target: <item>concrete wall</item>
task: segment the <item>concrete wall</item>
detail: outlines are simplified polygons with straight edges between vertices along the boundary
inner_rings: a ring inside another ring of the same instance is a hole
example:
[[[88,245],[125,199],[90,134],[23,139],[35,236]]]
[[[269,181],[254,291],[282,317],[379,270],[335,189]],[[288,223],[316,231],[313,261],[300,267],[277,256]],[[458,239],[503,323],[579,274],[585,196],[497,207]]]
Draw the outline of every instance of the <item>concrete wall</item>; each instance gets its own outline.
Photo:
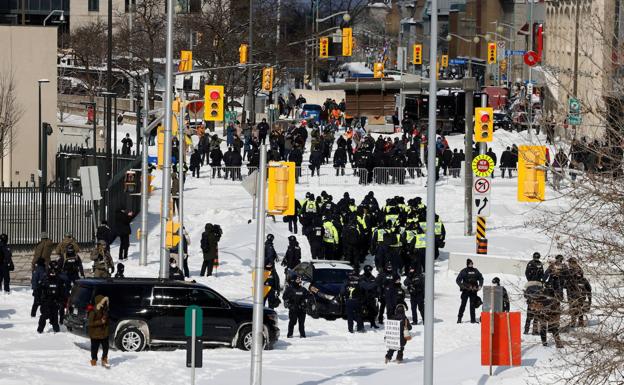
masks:
[[[48,138],[48,180],[54,179],[55,173],[55,156],[57,145],[56,114],[57,98],[57,70],[56,66],[57,48],[57,27],[23,26],[0,26],[0,72],[12,71],[17,87],[17,101],[25,111],[14,132],[14,139],[12,147],[2,161],[2,174],[0,178],[5,184],[18,182],[25,183],[31,179],[31,174],[38,178],[38,94],[38,79],[49,79],[50,83],[42,85],[42,121],[50,123],[53,127],[55,132]]]

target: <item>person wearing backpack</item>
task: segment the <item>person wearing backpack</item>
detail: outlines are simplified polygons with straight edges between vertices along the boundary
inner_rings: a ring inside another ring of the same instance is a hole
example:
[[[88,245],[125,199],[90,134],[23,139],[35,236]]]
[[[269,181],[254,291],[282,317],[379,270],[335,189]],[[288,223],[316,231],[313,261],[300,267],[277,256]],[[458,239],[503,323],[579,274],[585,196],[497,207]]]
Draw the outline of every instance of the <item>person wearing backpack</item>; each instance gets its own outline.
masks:
[[[475,311],[478,306],[478,296],[477,294],[483,285],[484,281],[482,274],[473,266],[473,262],[471,259],[467,259],[467,267],[461,270],[456,280],[457,285],[460,287],[461,295],[461,304],[459,310],[457,323],[462,323],[462,319],[468,299],[470,302],[470,323],[477,323],[476,318]]]
[[[409,269],[404,283],[410,295],[410,303],[412,315],[412,325],[418,325],[418,313],[419,311],[424,325],[424,293],[425,289],[424,287],[425,277],[414,264]]]
[[[400,321],[400,348],[398,351],[396,359],[397,363],[401,363],[403,360],[404,348],[408,340],[411,340],[411,335],[410,337],[409,332],[412,328],[405,314],[405,306],[398,306],[394,314],[391,319]],[[395,351],[394,349],[389,349],[385,356],[385,362],[386,364],[391,361]]]
[[[12,253],[8,245],[8,234],[0,234],[0,282],[3,286],[5,294],[10,294],[10,272],[14,270],[14,266],[12,258]]]
[[[72,286],[76,280],[80,278],[85,278],[82,261],[71,244],[67,246],[66,251],[65,258],[63,262],[62,270],[66,275]]]

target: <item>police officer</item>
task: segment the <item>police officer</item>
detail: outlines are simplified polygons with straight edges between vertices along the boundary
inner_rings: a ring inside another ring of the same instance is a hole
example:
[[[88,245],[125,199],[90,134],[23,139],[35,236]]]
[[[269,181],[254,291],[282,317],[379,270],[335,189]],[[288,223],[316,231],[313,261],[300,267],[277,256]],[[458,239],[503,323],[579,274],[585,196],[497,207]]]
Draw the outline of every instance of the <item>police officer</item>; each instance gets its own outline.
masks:
[[[274,265],[270,262],[265,264],[265,273],[266,278],[263,285],[271,288],[264,299],[265,304],[268,300],[268,306],[272,309],[276,308],[280,302],[279,298],[280,288],[280,284],[279,277],[276,272]]]
[[[525,276],[528,281],[543,281],[544,275],[544,268],[542,263],[540,259],[541,256],[539,252],[534,252],[531,260],[527,265],[525,271]]]
[[[41,313],[38,324],[37,332],[42,333],[46,324],[47,319],[52,326],[55,333],[60,331],[59,320],[59,312],[64,295],[65,288],[62,281],[58,276],[59,267],[57,261],[51,261],[49,267],[48,271],[46,276],[38,287],[41,304]]]
[[[378,290],[376,280],[372,273],[373,267],[370,265],[365,265],[363,270],[364,272],[360,279],[360,284],[362,291],[362,295],[364,303],[363,306],[363,316],[364,320],[370,322],[371,328],[378,328],[375,321],[378,314],[377,301],[377,296]]]
[[[436,214],[435,217],[434,229],[435,239],[435,259],[437,260],[439,256],[439,249],[445,247],[445,243],[446,231],[445,227],[442,221],[440,220],[439,215]]]
[[[393,315],[399,300],[398,295],[400,294],[397,289],[396,283],[400,284],[400,276],[393,267],[391,263],[387,263],[382,273],[378,275],[376,280],[378,287],[380,290],[380,298],[379,323],[383,323],[383,312],[385,306],[387,315],[389,318]]]
[[[468,300],[470,300],[470,313],[471,323],[477,323],[475,312],[478,297],[477,294],[483,285],[483,275],[473,266],[473,262],[471,259],[467,259],[467,267],[461,270],[456,280],[457,285],[460,287],[461,293],[461,303],[458,314],[458,319],[457,323],[461,323],[465,308]]]
[[[502,286],[503,296],[503,312],[509,312],[510,310],[510,301],[507,290],[503,287]],[[501,286],[500,283],[500,278],[495,276],[492,280],[492,284],[495,286]]]
[[[321,217],[316,214],[313,218],[311,229],[308,238],[310,246],[311,254],[312,259],[316,259],[318,260],[323,259],[323,229]]]
[[[91,254],[91,259],[93,262],[93,270],[95,278],[109,278],[114,271],[114,266],[113,261],[110,254],[106,248],[107,246],[106,241],[100,240],[96,247]]]
[[[285,272],[294,269],[301,261],[301,250],[296,238],[293,234],[287,238],[289,242],[288,248],[285,254],[281,264],[285,267]]]
[[[31,317],[36,317],[37,310],[41,303],[39,287],[47,276],[46,263],[44,257],[39,257],[36,262],[34,271],[32,273],[31,280],[31,284],[33,299],[33,303],[31,309]]]
[[[295,325],[299,324],[299,332],[300,338],[306,338],[305,328],[306,308],[308,298],[310,294],[308,290],[302,286],[302,280],[300,276],[297,276],[286,288],[283,295],[284,305],[289,310],[288,314],[289,318],[287,338],[292,338]]]
[[[327,260],[331,260],[335,259],[339,241],[339,235],[335,225],[329,217],[323,217],[323,258]]]
[[[77,279],[85,277],[82,262],[79,256],[76,252],[73,245],[69,244],[66,249],[65,258],[63,262],[62,270],[65,274],[72,286]]]
[[[424,285],[425,279],[424,275],[416,266],[412,265],[409,269],[404,283],[410,296],[410,303],[412,314],[412,325],[418,325],[418,313],[419,311],[424,325],[424,292],[425,290]]]
[[[349,261],[355,272],[359,273],[360,269],[360,253],[359,249],[360,235],[355,217],[351,217],[348,223],[344,227],[342,231],[342,237],[344,258]]]
[[[543,290],[543,285],[541,281],[537,280],[527,281],[524,291],[524,296],[527,302],[527,315],[524,330],[524,334],[529,334],[529,330],[531,329],[531,322],[533,323],[532,332],[533,335],[539,335],[539,321],[536,313],[539,306],[538,301],[541,294]]]
[[[278,256],[275,250],[273,243],[274,239],[274,235],[269,233],[266,237],[265,245],[265,249],[264,260],[265,265],[270,262],[273,266],[278,259]]]
[[[341,294],[345,300],[345,303],[347,315],[348,329],[350,333],[354,333],[353,326],[354,320],[355,320],[358,332],[364,332],[364,328],[361,311],[362,305],[362,291],[360,287],[360,278],[357,272],[353,271],[349,276],[342,289]]]
[[[14,265],[12,259],[12,253],[8,245],[8,234],[0,234],[0,283],[3,287],[6,294],[10,294],[10,271],[14,271]]]

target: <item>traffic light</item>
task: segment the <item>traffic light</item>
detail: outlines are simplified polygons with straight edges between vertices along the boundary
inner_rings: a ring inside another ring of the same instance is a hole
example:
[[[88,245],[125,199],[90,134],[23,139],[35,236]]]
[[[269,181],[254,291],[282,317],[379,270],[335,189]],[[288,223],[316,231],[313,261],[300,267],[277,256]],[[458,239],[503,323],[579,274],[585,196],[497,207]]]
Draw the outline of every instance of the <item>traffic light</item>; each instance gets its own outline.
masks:
[[[170,249],[176,247],[180,241],[180,237],[179,233],[180,227],[180,223],[169,220],[166,224],[166,247]]]
[[[474,130],[475,142],[491,142],[493,139],[493,108],[489,107],[475,107],[474,124]]]
[[[270,162],[268,172],[268,202],[267,209],[272,214],[285,215],[294,215],[295,205],[295,162]]]
[[[206,85],[204,95],[205,100],[204,107],[204,120],[209,121],[222,121],[224,114],[224,87],[220,85]]]
[[[137,172],[135,171],[130,170],[126,172],[124,179],[124,192],[129,193],[134,193],[138,192],[138,188],[137,187],[138,183],[138,179]]]
[[[157,149],[158,147],[157,155],[157,168],[161,170],[164,164],[164,128],[161,124],[157,129]]]
[[[494,42],[490,42],[489,44],[488,42],[487,52],[488,50],[487,57],[487,63],[490,64],[496,64],[497,60],[497,44]]]
[[[239,48],[239,64],[246,64],[248,61],[248,45],[246,44],[241,44]]]
[[[271,67],[267,67],[263,69],[262,76],[262,90],[265,91],[272,91],[273,85],[273,79],[274,69]]]
[[[518,151],[518,180],[517,199],[521,202],[539,202],[545,200],[545,182],[546,146],[538,146],[520,145]]]
[[[447,68],[448,66],[448,55],[441,55],[441,67],[443,68]]]
[[[319,58],[328,58],[329,56],[329,38],[327,37],[321,37],[319,41]]]
[[[156,177],[155,176],[150,174],[149,176],[148,174],[148,188],[147,190],[149,194],[155,190],[155,186],[152,185],[152,184]]]
[[[373,68],[374,74],[374,78],[384,78],[384,64],[380,62],[378,63],[374,63],[374,70]]]
[[[342,56],[352,56],[353,41],[352,28],[343,28],[342,31]]]
[[[415,65],[422,65],[422,44],[414,44],[413,47],[413,59],[412,63]]]
[[[182,50],[180,56],[180,61],[178,69],[179,72],[192,71],[193,67],[192,51],[190,51]]]

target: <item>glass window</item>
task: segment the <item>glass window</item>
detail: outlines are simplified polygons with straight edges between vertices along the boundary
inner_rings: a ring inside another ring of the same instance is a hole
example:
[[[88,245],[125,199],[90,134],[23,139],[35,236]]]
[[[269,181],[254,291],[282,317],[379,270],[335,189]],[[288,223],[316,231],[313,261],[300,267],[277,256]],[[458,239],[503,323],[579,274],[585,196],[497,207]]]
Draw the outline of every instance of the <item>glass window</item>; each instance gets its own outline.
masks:
[[[314,281],[317,283],[342,283],[347,280],[351,270],[341,269],[315,269],[314,274]]]
[[[99,0],[88,0],[88,11],[91,12],[99,12]]]
[[[202,0],[189,0],[189,12],[192,13],[197,13],[201,12],[201,10]]]
[[[73,287],[71,294],[71,302],[74,307],[81,308],[85,308],[91,301],[93,292],[93,288],[89,286],[85,286],[78,284]]]
[[[152,303],[152,305],[157,306],[182,306],[186,307],[190,304],[189,302],[188,289],[182,288],[154,288]]]
[[[190,294],[190,303],[201,307],[224,308],[224,304],[221,298],[213,292],[206,290],[197,289],[193,289]]]

